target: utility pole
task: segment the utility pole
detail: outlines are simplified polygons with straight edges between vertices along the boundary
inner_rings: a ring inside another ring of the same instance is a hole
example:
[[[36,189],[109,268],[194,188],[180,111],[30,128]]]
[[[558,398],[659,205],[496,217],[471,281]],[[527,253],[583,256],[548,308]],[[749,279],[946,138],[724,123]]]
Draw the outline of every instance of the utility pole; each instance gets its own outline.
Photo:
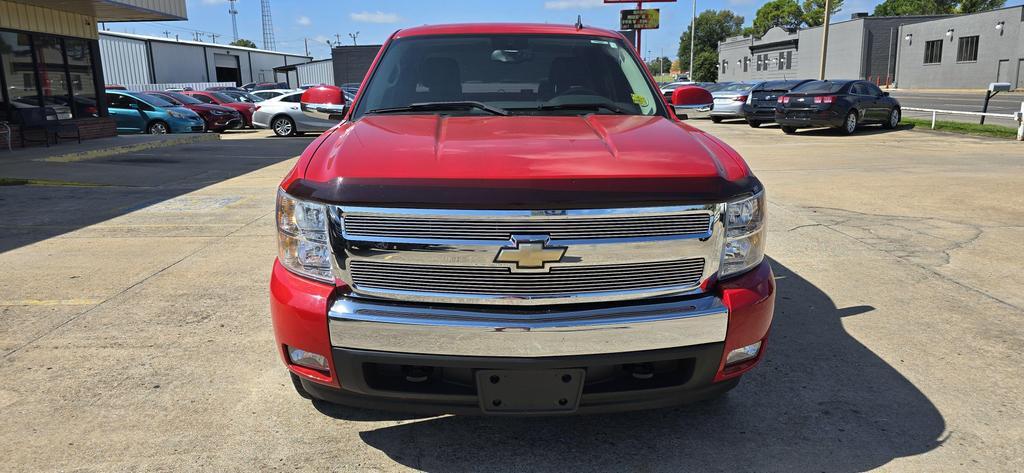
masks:
[[[349,33],[348,36],[352,39],[353,43],[353,47],[357,45],[357,38],[361,32],[357,31],[354,33]]]
[[[694,76],[693,72],[694,70],[695,38],[696,32],[695,28],[696,8],[696,0],[693,0],[692,5],[691,34],[691,43],[690,54],[689,69],[687,72],[687,77],[689,81],[694,81]]]
[[[214,33],[209,33],[209,35],[211,38],[212,42],[216,44],[216,38],[221,35]]]
[[[308,56],[309,56],[308,39],[309,38],[302,38],[304,39],[305,55]]]
[[[340,34],[334,34],[334,35],[336,38],[335,46],[339,46],[341,45]]]
[[[165,36],[165,37],[169,38],[171,32],[166,30],[162,32]]]
[[[662,46],[659,59],[659,75],[663,75],[664,73],[664,60],[663,62],[664,54],[664,49]]]
[[[819,80],[825,80],[826,61],[830,18],[830,0],[825,0],[824,13],[823,35],[821,53],[819,76]]]

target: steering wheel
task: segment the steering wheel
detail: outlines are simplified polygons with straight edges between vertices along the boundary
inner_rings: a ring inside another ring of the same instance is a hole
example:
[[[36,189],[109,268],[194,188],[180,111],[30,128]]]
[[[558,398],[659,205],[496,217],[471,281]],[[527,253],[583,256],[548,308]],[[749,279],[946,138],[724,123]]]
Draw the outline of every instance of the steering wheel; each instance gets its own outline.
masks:
[[[600,94],[593,90],[589,88],[581,86],[572,86],[562,92],[557,93],[554,97],[559,97],[567,95],[591,95],[600,96]]]

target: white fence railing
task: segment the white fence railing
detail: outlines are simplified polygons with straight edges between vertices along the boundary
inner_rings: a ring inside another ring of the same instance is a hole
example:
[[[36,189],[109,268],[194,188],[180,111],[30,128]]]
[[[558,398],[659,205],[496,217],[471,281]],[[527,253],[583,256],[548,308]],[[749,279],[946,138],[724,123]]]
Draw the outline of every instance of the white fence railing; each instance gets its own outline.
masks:
[[[147,84],[120,84],[130,91],[162,91],[171,88],[178,88],[183,89],[190,88],[199,91],[205,90],[210,87],[221,86],[233,87],[237,84],[233,82],[193,82],[191,83],[169,83]]]
[[[931,113],[931,128],[935,129],[936,118],[937,114],[942,114],[961,115],[982,117],[1007,118],[1017,122],[1017,141],[1024,141],[1024,102],[1021,103],[1021,111],[1007,114],[1008,113],[973,112],[910,107],[901,107],[905,111],[926,112]]]

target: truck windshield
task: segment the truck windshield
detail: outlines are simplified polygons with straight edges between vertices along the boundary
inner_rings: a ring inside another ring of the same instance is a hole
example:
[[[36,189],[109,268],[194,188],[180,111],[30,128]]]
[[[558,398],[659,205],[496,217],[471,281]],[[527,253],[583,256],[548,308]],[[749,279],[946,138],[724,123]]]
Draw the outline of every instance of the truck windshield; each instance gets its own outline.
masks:
[[[604,37],[557,35],[493,35],[423,36],[400,38],[391,43],[366,85],[366,89],[353,114],[353,119],[373,113],[444,114],[560,115],[591,114],[665,115],[660,96],[651,86],[643,69],[620,40]]]

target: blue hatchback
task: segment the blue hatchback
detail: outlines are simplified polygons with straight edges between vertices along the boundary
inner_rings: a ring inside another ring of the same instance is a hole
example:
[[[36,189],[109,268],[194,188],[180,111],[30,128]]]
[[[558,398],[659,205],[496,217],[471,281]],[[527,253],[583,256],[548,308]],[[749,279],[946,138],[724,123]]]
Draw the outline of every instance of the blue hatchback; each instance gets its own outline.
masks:
[[[109,90],[105,93],[107,101],[109,114],[116,120],[118,133],[142,133],[157,134],[201,132],[205,132],[205,124],[202,118],[194,112],[183,107],[178,107],[157,96],[134,92]]]

